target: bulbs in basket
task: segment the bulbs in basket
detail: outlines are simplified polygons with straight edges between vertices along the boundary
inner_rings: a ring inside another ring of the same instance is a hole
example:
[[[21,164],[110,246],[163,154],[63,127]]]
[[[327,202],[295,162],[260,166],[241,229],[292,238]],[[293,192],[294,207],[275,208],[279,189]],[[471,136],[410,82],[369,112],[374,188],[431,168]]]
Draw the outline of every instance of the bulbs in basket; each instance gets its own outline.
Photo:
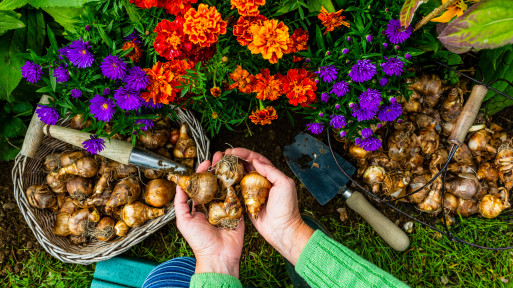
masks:
[[[181,125],[179,138],[177,140],[173,153],[176,158],[195,158],[197,155],[197,147],[195,142],[189,135],[187,131],[187,123],[186,125],[185,123]]]
[[[175,194],[176,188],[176,184],[170,181],[163,179],[156,179],[149,181],[145,189],[143,196],[145,202],[150,205],[158,208],[163,207],[172,200]]]
[[[194,201],[199,204],[207,204],[213,200],[218,188],[217,179],[215,175],[209,172],[204,172],[200,173],[196,173],[192,175],[181,175],[169,174],[168,179],[172,181],[182,188],[188,195]]]
[[[167,128],[161,127],[159,126],[152,130],[144,131],[144,134],[139,136],[138,140],[143,144],[143,146],[149,149],[157,149],[163,147],[167,142],[169,138],[170,134]]]
[[[139,182],[134,178],[126,178],[117,183],[109,200],[105,206],[105,210],[108,212],[113,209],[113,208],[132,203],[138,199],[141,193],[141,188]]]
[[[56,217],[55,225],[52,229],[52,230],[55,235],[62,236],[67,236],[71,234],[71,232],[69,228],[69,220],[71,217],[71,215],[67,213],[59,213]]]
[[[60,154],[60,167],[64,167],[69,166],[76,162],[77,160],[82,158],[86,156],[84,152],[82,151],[66,151]]]
[[[62,176],[70,174],[86,178],[90,178],[96,175],[98,170],[98,166],[96,162],[93,158],[89,157],[84,157],[77,160],[72,165],[62,167],[59,172],[59,176]]]
[[[79,201],[83,201],[93,193],[93,186],[92,182],[88,179],[81,177],[75,177],[75,178],[71,180],[66,183],[66,188],[69,194],[72,198],[77,200]]]
[[[111,240],[116,236],[115,234],[115,230],[114,225],[115,227],[116,222],[113,218],[109,217],[105,217],[101,218],[96,227],[94,234],[98,240],[103,241],[107,241]]]
[[[29,204],[33,207],[41,209],[50,208],[57,206],[57,200],[55,195],[45,183],[40,185],[32,185],[27,189],[26,194]]]
[[[116,236],[122,237],[126,235],[130,229],[130,227],[122,220],[118,220],[114,227]]]
[[[240,183],[242,193],[246,209],[252,216],[254,219],[258,219],[258,213],[260,210],[262,205],[264,205],[266,201],[270,191],[272,185],[266,178],[255,171],[250,172],[250,173],[243,177]]]
[[[45,172],[49,172],[57,170],[61,169],[60,168],[60,154],[58,153],[51,153],[53,154],[48,154],[45,158],[44,164]]]
[[[94,227],[95,223],[99,221],[100,217],[98,213],[94,211],[92,212],[85,208],[75,212],[69,219],[69,229],[71,234],[77,236],[83,235],[91,233],[91,232]]]
[[[165,214],[165,209],[154,208],[144,204],[141,202],[137,201],[133,203],[125,205],[122,210],[122,218],[123,222],[127,225],[132,228],[141,226],[149,220],[159,217]]]

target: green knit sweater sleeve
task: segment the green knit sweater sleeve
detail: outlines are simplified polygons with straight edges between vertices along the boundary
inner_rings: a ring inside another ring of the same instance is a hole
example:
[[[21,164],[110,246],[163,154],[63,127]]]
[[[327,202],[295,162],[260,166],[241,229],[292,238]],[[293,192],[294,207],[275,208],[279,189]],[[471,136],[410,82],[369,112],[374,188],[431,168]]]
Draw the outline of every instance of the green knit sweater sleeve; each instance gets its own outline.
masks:
[[[199,273],[193,275],[190,282],[190,287],[193,288],[197,287],[198,288],[242,288],[241,282],[236,278],[230,275],[214,273]]]
[[[322,231],[316,230],[307,243],[302,252],[296,264],[295,271],[312,287],[377,287],[381,288],[390,287],[408,287],[408,286],[388,273],[362,258],[341,244],[325,235]]]

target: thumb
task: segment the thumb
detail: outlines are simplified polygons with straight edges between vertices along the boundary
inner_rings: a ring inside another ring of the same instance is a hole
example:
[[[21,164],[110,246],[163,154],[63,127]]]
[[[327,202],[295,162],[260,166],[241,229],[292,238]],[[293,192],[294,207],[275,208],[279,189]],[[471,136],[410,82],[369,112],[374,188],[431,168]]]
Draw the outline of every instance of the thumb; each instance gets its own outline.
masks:
[[[253,165],[258,173],[260,174],[269,180],[273,185],[277,185],[283,183],[285,183],[289,178],[282,172],[275,167],[271,165],[262,162],[256,159],[253,160]]]

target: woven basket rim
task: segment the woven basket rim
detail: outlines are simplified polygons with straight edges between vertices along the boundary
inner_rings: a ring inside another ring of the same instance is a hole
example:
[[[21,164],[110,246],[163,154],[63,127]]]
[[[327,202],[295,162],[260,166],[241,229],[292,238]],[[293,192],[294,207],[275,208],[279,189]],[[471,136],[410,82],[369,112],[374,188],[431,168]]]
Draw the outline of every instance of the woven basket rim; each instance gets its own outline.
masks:
[[[37,240],[44,249],[53,256],[66,263],[82,264],[86,265],[109,259],[125,252],[135,245],[141,242],[150,235],[164,226],[175,218],[174,207],[168,208],[165,215],[147,222],[143,226],[130,229],[128,235],[110,242],[92,241],[84,248],[72,244],[67,238],[54,235],[51,230],[53,226],[55,215],[47,209],[41,210],[30,206],[26,197],[24,188],[37,183],[33,178],[40,179],[45,175],[42,169],[42,160],[46,155],[64,147],[65,143],[44,136],[43,141],[57,141],[63,145],[52,146],[50,153],[45,153],[47,147],[43,147],[34,158],[27,157],[21,154],[17,155],[12,172],[12,178],[14,186],[14,196],[22,214]],[[179,123],[187,122],[191,137],[197,142],[198,152],[196,167],[200,163],[210,158],[210,141],[207,137],[204,129],[190,110],[175,109]],[[64,125],[69,124],[70,118],[60,120],[58,125]],[[45,154],[41,159],[40,154]],[[38,216],[45,215],[45,217]]]

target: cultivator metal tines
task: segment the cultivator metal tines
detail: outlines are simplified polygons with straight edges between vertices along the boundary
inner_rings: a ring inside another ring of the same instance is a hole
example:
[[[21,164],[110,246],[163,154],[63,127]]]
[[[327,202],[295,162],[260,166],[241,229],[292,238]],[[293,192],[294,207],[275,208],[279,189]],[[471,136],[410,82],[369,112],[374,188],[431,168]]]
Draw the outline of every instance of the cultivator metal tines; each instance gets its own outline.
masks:
[[[477,115],[485,96],[489,89],[503,96],[513,100],[513,97],[506,94],[490,86],[492,84],[498,81],[504,81],[513,87],[513,83],[505,79],[497,79],[488,83],[484,83],[451,67],[444,63],[431,59],[434,62],[476,83],[472,90],[471,95],[467,101],[455,125],[456,129],[449,137],[449,143],[452,144],[447,160],[441,170],[437,173],[424,185],[416,190],[398,198],[390,199],[383,199],[367,189],[350,176],[341,166],[336,159],[331,143],[331,137],[328,129],[326,130],[327,134],[328,144],[332,156],[340,171],[355,185],[376,201],[387,206],[414,221],[446,236],[452,241],[466,244],[478,248],[488,250],[504,250],[513,249],[513,246],[505,247],[492,247],[479,245],[462,239],[455,236],[448,227],[446,218],[442,217],[444,231],[422,221],[392,205],[390,202],[402,199],[419,192],[431,185],[442,174],[441,203],[441,210],[443,214],[445,210],[444,200],[447,172],[447,168],[452,160],[457,150],[463,143],[465,138]]]

